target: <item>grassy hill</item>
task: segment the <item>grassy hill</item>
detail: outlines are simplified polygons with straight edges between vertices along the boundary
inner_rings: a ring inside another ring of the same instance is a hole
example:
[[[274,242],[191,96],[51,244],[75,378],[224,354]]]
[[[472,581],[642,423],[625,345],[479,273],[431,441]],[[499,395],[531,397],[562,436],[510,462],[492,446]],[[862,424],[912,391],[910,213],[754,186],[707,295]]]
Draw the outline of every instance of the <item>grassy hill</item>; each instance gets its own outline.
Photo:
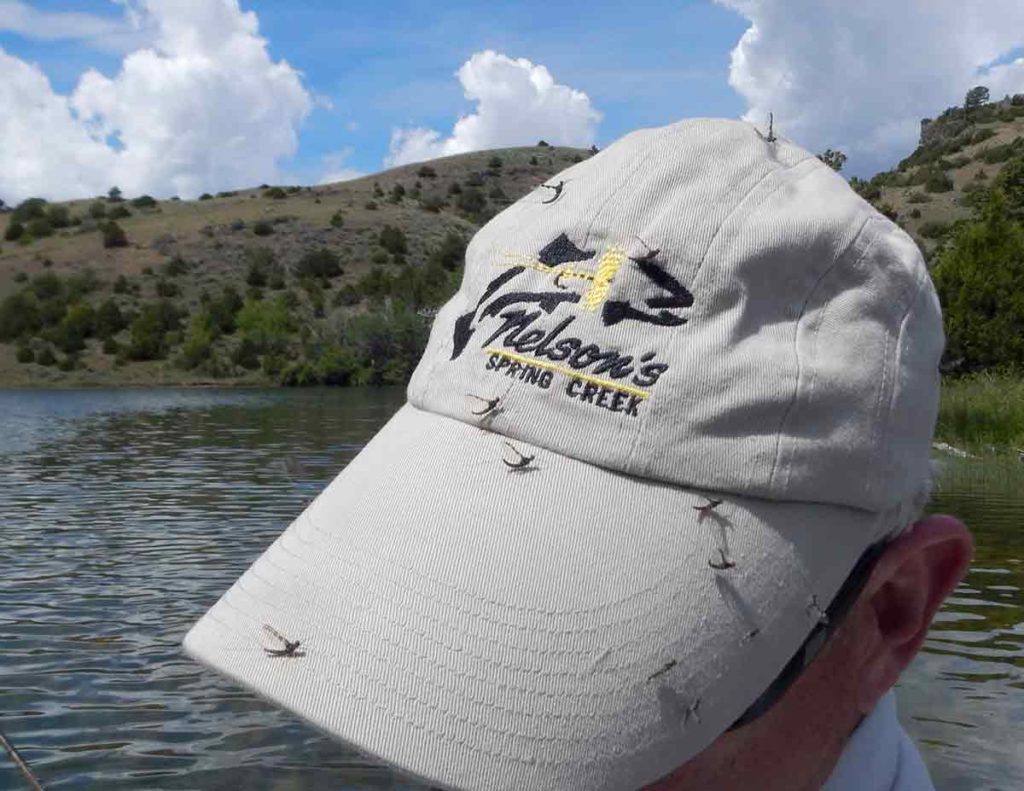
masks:
[[[1024,155],[1024,94],[1012,98],[983,105],[968,113],[961,107],[951,107],[935,119],[923,119],[919,147],[891,170],[878,174],[868,181],[852,179],[851,184],[880,210],[895,220],[914,237],[930,259],[950,237],[959,223],[969,220],[986,198],[1007,162]]]
[[[235,384],[400,382],[406,377],[429,326],[429,309],[440,305],[459,284],[465,243],[485,221],[535,186],[592,152],[546,145],[472,153],[396,168],[357,180],[314,187],[260,187],[187,201],[116,195],[56,204],[32,200],[0,216],[0,386],[51,386],[212,383]]]

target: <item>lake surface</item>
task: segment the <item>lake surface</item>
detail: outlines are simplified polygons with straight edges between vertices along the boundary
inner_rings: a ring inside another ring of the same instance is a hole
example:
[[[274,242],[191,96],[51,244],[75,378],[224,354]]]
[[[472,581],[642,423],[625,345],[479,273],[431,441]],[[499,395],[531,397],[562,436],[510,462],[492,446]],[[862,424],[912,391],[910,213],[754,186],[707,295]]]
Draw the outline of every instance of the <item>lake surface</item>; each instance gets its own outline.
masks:
[[[346,463],[405,400],[402,390],[219,391],[198,389],[46,392],[0,391],[0,724],[46,788],[161,789],[418,789],[188,660],[179,647],[182,636],[193,623]],[[938,789],[1024,789],[1024,466],[1014,458],[945,460],[934,509],[959,514],[974,531],[979,549],[971,572],[941,613],[923,652],[898,688],[902,720],[921,746]],[[23,788],[22,777],[0,749],[0,789]]]

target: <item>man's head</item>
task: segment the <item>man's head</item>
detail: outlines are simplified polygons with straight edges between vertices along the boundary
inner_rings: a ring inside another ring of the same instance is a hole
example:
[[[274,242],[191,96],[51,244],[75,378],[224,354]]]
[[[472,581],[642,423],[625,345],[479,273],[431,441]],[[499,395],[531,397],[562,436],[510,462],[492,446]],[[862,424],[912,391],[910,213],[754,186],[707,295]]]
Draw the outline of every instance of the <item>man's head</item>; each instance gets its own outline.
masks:
[[[762,718],[729,731],[796,657],[810,657],[843,584],[868,548],[887,543],[846,622],[855,625],[873,589],[905,592],[938,603],[950,579],[921,571],[933,589],[908,586],[916,563],[876,584],[910,534],[928,488],[928,454],[938,401],[938,362],[943,343],[939,305],[919,251],[906,234],[863,202],[838,175],[804,150],[738,121],[697,120],[634,133],[556,177],[560,190],[536,189],[489,222],[469,244],[462,289],[438,314],[405,406],[187,636],[189,652],[354,745],[432,783],[458,788],[629,789],[655,782],[686,762],[693,772],[785,714],[817,675],[840,666],[886,679],[879,662],[839,651],[841,635]],[[268,665],[251,635],[283,621],[304,646],[302,660]],[[843,708],[839,731],[857,716],[855,706]],[[947,559],[936,567],[952,578],[960,566]],[[887,636],[891,626],[903,605],[884,611]]]
[[[648,786],[644,791],[687,791],[691,789],[756,787],[762,791],[796,791],[818,789],[827,778],[853,729],[874,707],[881,696],[892,687],[920,649],[935,612],[964,575],[972,554],[972,538],[963,524],[951,516],[931,516],[915,523],[912,528],[884,546],[865,584],[820,654],[794,681],[776,705],[747,725],[727,732],[670,775]]]

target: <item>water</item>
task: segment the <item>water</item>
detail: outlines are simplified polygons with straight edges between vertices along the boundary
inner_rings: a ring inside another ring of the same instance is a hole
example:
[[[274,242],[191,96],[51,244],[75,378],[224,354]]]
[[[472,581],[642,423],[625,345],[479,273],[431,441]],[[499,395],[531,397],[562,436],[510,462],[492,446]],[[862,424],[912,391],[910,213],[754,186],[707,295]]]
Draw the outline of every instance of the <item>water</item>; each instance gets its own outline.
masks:
[[[179,650],[183,633],[402,403],[403,391],[280,391],[140,390],[136,391],[0,392],[0,724],[47,788],[244,789],[410,789],[417,788],[196,665]],[[1024,464],[1008,459],[948,461],[935,507],[964,517],[975,533],[979,550],[969,575],[942,612],[920,657],[897,689],[903,722],[919,743],[939,789],[1024,788],[1024,752],[1019,749],[1024,698]],[[21,777],[0,750],[0,789],[21,788]]]

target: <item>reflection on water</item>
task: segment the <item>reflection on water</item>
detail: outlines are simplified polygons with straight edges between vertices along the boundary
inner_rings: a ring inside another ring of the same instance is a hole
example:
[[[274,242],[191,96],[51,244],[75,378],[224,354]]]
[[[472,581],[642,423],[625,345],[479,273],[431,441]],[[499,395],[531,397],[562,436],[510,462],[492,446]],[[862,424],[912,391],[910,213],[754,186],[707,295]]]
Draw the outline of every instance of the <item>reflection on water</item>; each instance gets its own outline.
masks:
[[[183,634],[398,407],[402,391],[140,391],[0,392],[0,724],[48,788],[199,788],[203,789],[414,788],[191,661],[179,649]],[[903,721],[920,742],[939,789],[1024,788],[1024,753],[1018,745],[1024,711],[1024,548],[1019,529],[1024,515],[1024,466],[1014,459],[1001,462],[957,461],[947,465],[935,507],[964,516],[976,534],[979,552],[971,573],[941,614],[923,653],[898,689]],[[22,779],[0,753],[0,788],[19,788]]]

